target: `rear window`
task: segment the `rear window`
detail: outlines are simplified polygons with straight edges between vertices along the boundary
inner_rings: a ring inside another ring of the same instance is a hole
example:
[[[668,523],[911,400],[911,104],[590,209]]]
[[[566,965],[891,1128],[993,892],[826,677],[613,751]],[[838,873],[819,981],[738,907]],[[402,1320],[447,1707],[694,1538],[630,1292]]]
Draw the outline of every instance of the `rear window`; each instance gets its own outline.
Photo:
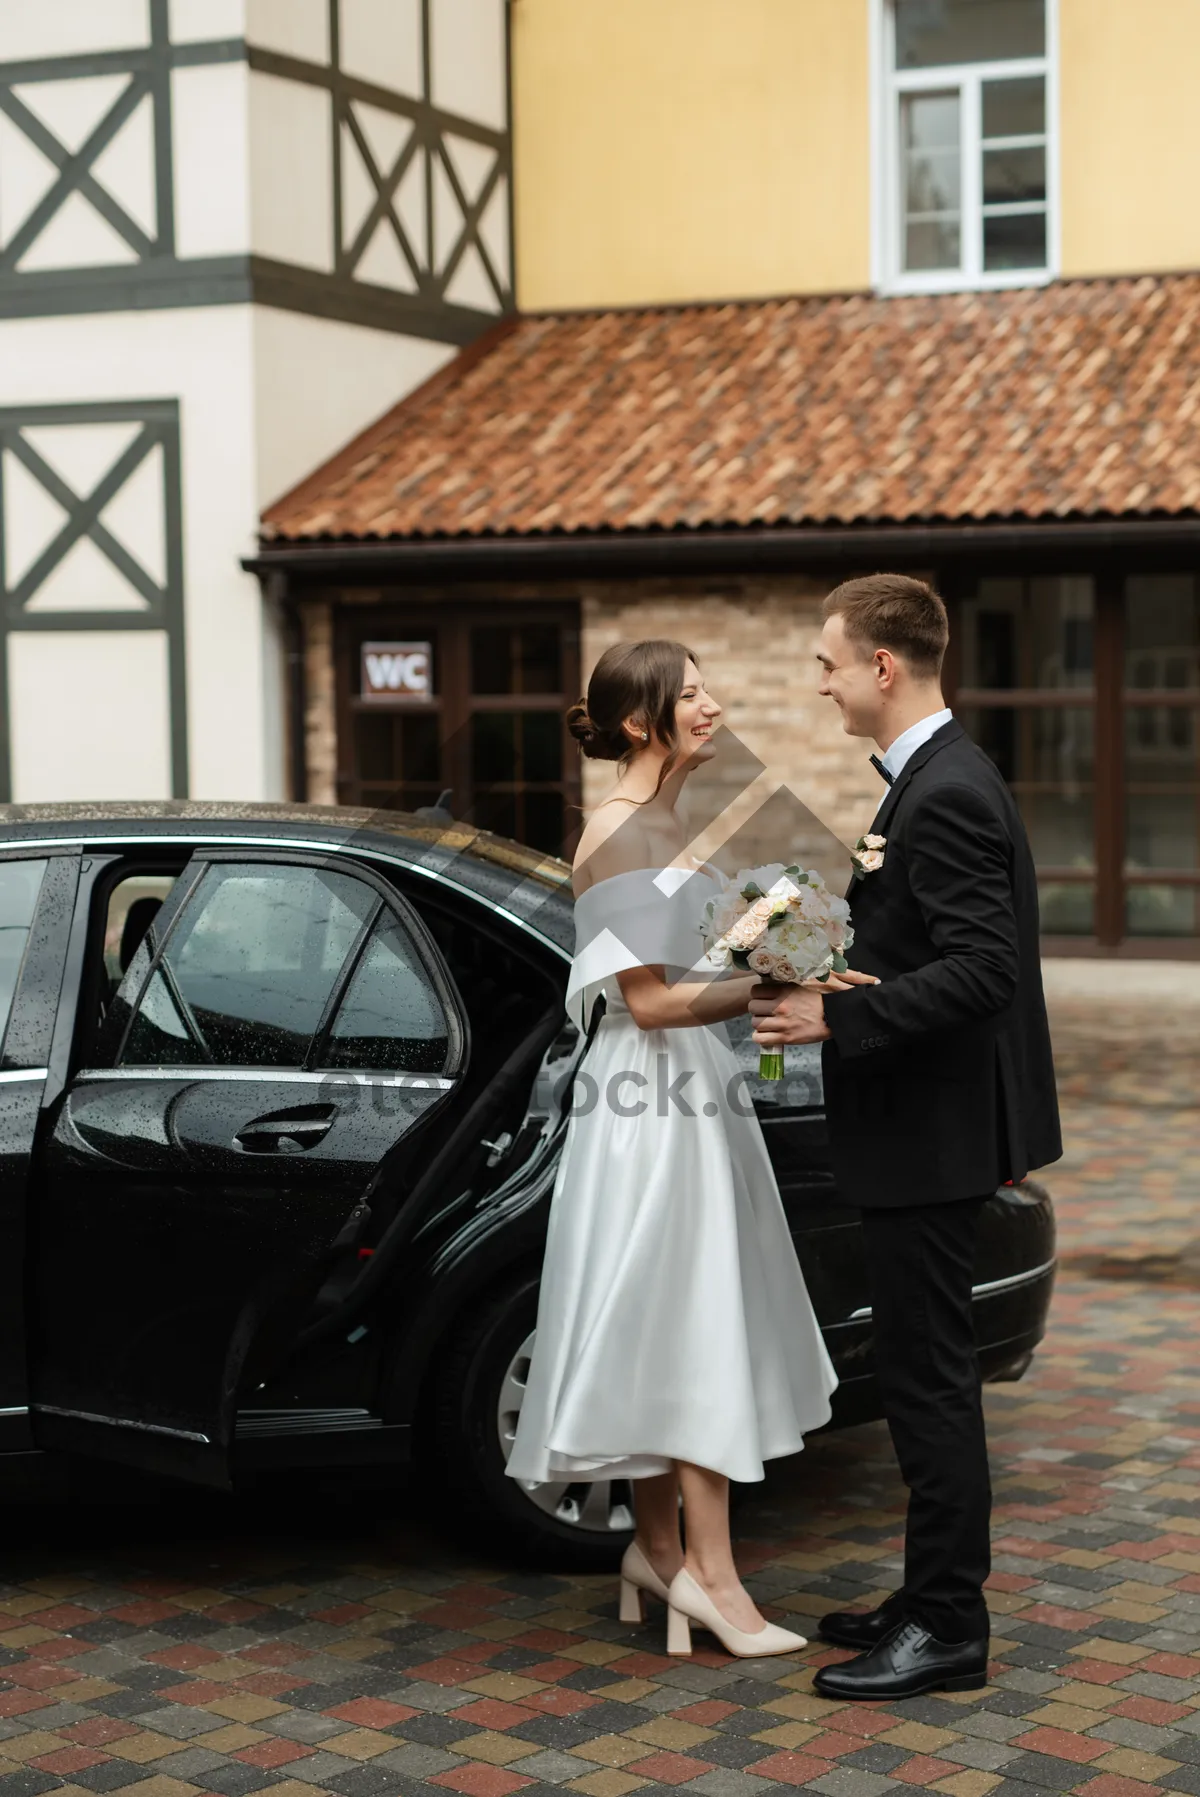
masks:
[[[27,945],[30,928],[47,863],[44,859],[0,862],[0,1039],[6,1028]]]

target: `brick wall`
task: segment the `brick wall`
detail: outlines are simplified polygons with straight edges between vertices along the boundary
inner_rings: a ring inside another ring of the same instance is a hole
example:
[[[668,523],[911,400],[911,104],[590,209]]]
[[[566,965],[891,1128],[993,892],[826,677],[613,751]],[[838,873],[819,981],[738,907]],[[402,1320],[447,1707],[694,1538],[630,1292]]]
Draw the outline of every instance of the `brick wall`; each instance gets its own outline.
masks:
[[[591,586],[582,593],[582,661],[585,678],[604,649],[618,640],[666,636],[686,643],[697,654],[711,692],[724,708],[723,723],[765,767],[749,787],[745,786],[748,757],[727,741],[710,768],[693,775],[688,788],[701,822],[721,811],[721,821],[698,837],[698,851],[735,866],[797,853],[843,884],[849,864],[842,847],[867,829],[884,789],[868,762],[872,744],[846,736],[833,703],[818,696],[815,650],[821,624],[820,603],[830,584],[798,576],[759,580],[647,582]],[[611,764],[584,761],[584,802],[594,806],[612,784]]]

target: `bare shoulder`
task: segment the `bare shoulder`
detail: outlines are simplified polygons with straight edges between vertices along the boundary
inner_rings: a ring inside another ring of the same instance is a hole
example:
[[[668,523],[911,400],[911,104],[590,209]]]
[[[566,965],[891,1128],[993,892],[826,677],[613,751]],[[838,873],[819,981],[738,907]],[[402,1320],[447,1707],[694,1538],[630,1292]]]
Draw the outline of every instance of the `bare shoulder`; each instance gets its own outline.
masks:
[[[603,802],[592,812],[583,831],[573,865],[573,885],[577,897],[590,886],[614,875],[650,865],[653,833],[642,813],[642,808],[636,801],[614,797]]]

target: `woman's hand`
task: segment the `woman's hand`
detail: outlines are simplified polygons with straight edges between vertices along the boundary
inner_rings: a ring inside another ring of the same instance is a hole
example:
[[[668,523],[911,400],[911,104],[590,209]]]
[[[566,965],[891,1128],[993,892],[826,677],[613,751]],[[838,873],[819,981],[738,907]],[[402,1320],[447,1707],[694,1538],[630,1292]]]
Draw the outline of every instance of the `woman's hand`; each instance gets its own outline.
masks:
[[[856,970],[847,968],[839,972],[831,971],[825,980],[810,979],[800,983],[804,989],[813,990],[823,993],[850,989],[855,986],[880,984],[878,977]]]

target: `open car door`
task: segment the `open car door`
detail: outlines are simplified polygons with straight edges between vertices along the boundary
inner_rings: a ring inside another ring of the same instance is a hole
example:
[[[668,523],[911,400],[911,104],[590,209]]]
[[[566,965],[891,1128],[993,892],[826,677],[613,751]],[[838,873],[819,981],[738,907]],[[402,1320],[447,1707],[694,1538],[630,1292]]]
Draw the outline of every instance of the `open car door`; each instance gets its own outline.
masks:
[[[345,857],[245,850],[201,852],[177,880],[136,952],[110,1005],[91,1064],[73,1069],[51,1118],[43,1152],[31,1266],[31,1379],[34,1440],[42,1446],[101,1456],[208,1483],[227,1484],[238,1394],[284,1349],[304,1319],[329,1261],[367,1219],[372,1183],[425,1153],[433,1115],[452,1103],[468,1048],[461,1004],[437,949],[410,907],[371,871]]]

